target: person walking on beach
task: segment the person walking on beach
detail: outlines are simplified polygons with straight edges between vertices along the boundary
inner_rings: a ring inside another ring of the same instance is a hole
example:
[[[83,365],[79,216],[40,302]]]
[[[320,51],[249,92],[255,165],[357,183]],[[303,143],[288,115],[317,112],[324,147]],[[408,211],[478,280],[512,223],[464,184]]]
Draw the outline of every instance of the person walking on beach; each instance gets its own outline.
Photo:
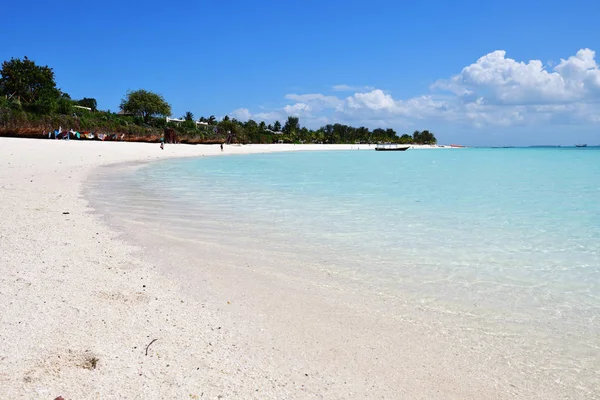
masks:
[[[221,151],[223,151],[223,143],[221,143],[220,146]]]
[[[164,150],[164,137],[161,137],[160,142],[160,146],[161,150]]]

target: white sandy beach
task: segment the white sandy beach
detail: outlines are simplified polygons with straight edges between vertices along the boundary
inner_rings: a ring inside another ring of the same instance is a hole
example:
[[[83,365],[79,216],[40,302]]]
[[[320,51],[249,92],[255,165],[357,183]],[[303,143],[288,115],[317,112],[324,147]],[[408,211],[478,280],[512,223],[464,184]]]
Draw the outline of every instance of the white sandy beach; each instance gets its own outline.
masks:
[[[172,262],[184,266],[175,273],[165,273],[165,265],[142,256],[145,248],[129,243],[92,210],[81,194],[84,182],[98,166],[133,161],[150,161],[162,158],[281,151],[349,149],[373,149],[369,146],[319,145],[265,145],[227,146],[222,154],[218,146],[167,145],[162,152],[157,144],[10,139],[0,138],[0,309],[0,392],[9,399],[146,399],[284,399],[303,398],[346,399],[355,398],[424,399],[567,398],[554,387],[536,385],[535,376],[525,376],[491,359],[485,351],[454,339],[447,331],[423,330],[423,325],[408,315],[391,316],[371,312],[367,307],[326,290],[326,285],[309,285],[289,277],[266,276],[247,268],[231,266],[217,268],[208,251],[198,276],[185,276],[185,264],[193,261],[173,254]]]

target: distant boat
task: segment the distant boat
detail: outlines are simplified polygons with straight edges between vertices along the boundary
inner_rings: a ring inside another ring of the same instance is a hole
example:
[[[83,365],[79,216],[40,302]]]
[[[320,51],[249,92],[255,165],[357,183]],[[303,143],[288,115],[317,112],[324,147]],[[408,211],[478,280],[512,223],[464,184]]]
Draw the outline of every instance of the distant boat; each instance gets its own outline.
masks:
[[[579,147],[587,147],[587,144],[577,144],[574,146]]]
[[[393,143],[383,143],[381,144],[377,144],[375,148],[376,151],[405,151],[409,149],[411,145],[400,145]]]

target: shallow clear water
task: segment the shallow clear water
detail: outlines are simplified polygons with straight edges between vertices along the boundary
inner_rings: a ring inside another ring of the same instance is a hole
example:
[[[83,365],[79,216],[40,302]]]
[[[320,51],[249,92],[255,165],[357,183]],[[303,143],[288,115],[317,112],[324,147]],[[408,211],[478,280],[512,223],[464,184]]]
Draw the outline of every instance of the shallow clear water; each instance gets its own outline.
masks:
[[[227,241],[248,248],[275,248],[306,261],[307,268],[318,268],[342,276],[383,296],[402,296],[423,309],[460,316],[463,327],[475,324],[492,332],[498,329],[531,338],[530,347],[545,345],[570,365],[576,360],[580,368],[599,368],[600,308],[600,149],[535,148],[515,149],[412,150],[405,152],[382,153],[371,151],[307,152],[171,160],[124,172],[111,185],[111,196],[121,213],[143,219],[159,219],[163,227],[195,238],[227,237]]]

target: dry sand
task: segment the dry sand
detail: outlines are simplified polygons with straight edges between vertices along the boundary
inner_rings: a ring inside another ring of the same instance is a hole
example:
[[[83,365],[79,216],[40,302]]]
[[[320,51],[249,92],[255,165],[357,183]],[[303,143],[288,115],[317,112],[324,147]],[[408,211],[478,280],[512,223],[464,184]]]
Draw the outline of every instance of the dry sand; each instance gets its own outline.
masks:
[[[174,274],[165,273],[165,266],[144,257],[142,247],[128,243],[98,215],[92,212],[81,191],[86,178],[99,166],[129,161],[145,161],[163,158],[222,154],[217,146],[167,145],[163,152],[157,144],[0,139],[0,310],[0,394],[9,399],[119,399],[174,399],[403,398],[418,399],[554,398],[552,389],[531,384],[527,376],[508,382],[502,378],[506,370],[492,361],[484,350],[470,348],[441,332],[426,329],[409,315],[386,315],[362,306],[359,296],[355,301],[327,290],[327,285],[311,285],[288,277],[266,276],[249,268],[215,265],[215,260],[180,259],[175,251],[171,261],[181,266]],[[354,146],[227,145],[224,154],[282,151],[358,148]],[[186,265],[192,263],[203,272],[185,277]]]

